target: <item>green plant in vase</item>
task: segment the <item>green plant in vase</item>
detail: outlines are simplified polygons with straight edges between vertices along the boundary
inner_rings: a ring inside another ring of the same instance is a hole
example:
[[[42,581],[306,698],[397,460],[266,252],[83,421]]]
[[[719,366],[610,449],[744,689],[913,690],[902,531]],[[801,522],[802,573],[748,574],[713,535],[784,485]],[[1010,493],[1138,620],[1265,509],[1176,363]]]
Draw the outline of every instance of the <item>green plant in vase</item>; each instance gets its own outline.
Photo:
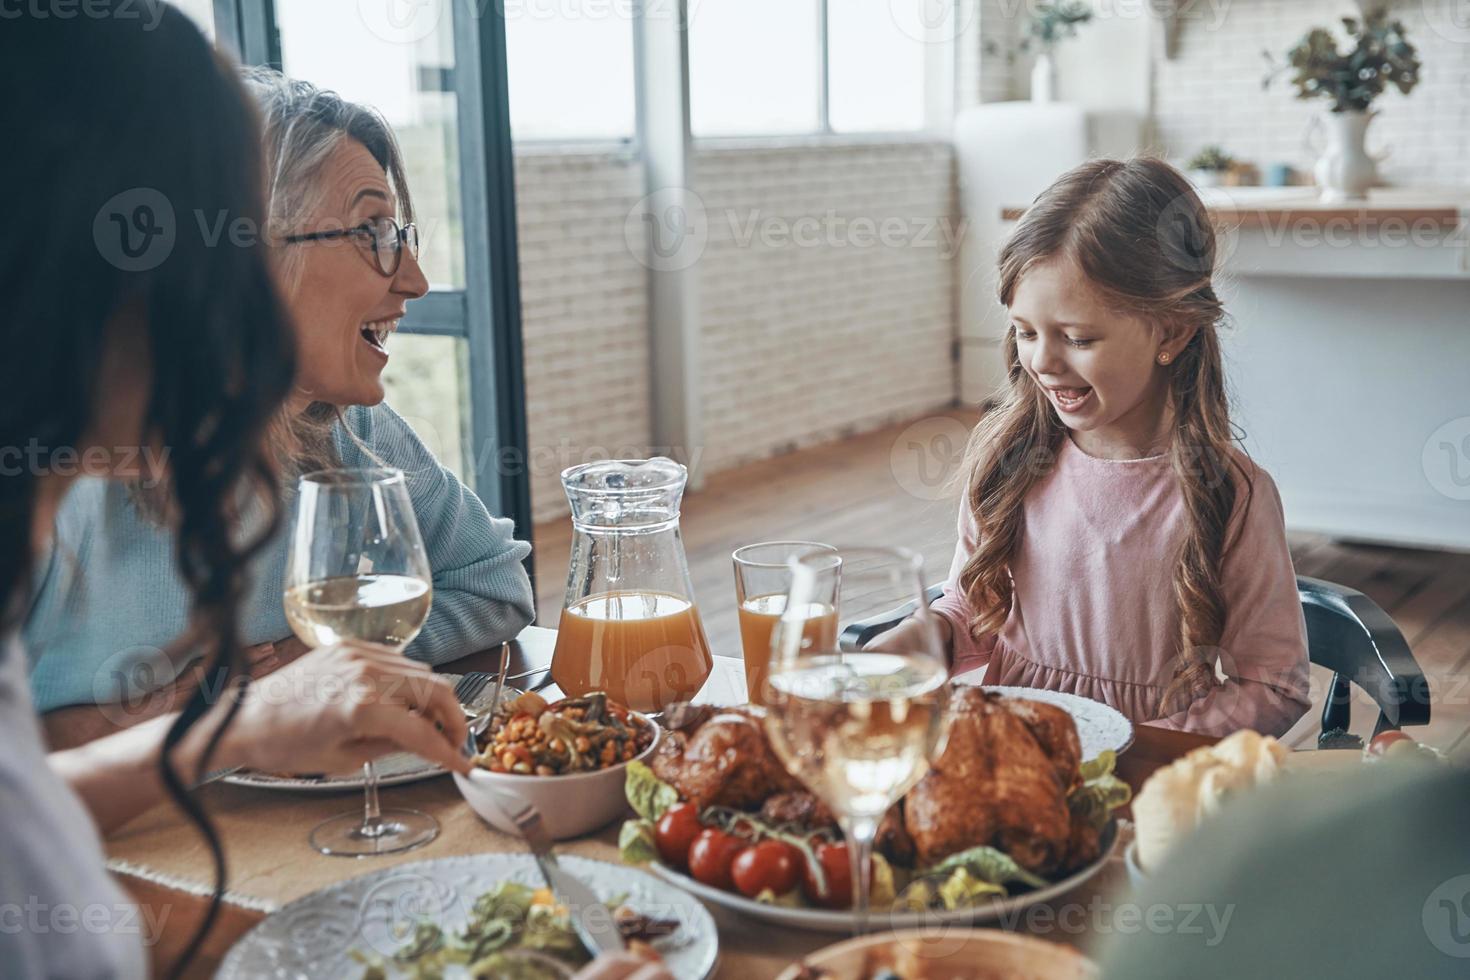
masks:
[[[1052,56],[1057,44],[1076,36],[1079,27],[1092,19],[1093,13],[1089,5],[1081,0],[1043,0],[1033,5],[1021,39],[1013,50],[1005,52],[1008,63],[1013,62],[1017,53],[1028,54],[1035,51],[1036,59],[1032,72],[1031,97],[1035,102],[1052,102],[1055,95],[1055,70]],[[1001,53],[1000,47],[993,42],[987,42],[984,49],[989,54]]]
[[[1327,130],[1327,147],[1314,172],[1325,200],[1363,199],[1377,178],[1375,162],[1364,149],[1367,125],[1376,114],[1372,103],[1391,86],[1407,96],[1418,84],[1422,65],[1401,21],[1391,18],[1384,6],[1376,6],[1360,17],[1343,17],[1341,22],[1352,48],[1342,51],[1334,34],[1326,28],[1312,28],[1286,55],[1284,63],[1264,52],[1272,68],[1262,83],[1265,88],[1288,72],[1299,100],[1325,99],[1332,105],[1319,122]]]

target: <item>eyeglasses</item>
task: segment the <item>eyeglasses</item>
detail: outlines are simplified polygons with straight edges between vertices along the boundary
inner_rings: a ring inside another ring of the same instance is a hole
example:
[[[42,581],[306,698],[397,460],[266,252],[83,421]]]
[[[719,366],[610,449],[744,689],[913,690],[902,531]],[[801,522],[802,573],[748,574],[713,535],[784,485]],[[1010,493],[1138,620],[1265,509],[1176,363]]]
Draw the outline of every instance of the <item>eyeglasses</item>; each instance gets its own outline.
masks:
[[[420,241],[417,226],[412,223],[402,226],[392,217],[385,216],[372,219],[357,227],[285,236],[284,241],[289,244],[353,237],[370,242],[375,265],[379,272],[386,277],[394,277],[400,266],[405,244],[416,260],[420,251]]]

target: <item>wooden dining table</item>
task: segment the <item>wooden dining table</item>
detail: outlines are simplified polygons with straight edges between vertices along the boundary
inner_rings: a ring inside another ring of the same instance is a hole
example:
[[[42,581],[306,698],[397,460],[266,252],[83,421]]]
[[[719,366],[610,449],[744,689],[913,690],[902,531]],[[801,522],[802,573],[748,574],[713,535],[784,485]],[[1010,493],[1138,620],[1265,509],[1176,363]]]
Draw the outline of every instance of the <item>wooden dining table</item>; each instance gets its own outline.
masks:
[[[383,806],[408,806],[432,814],[442,826],[438,839],[407,853],[359,859],[323,856],[308,845],[308,832],[322,820],[361,805],[361,792],[327,793],[275,790],[216,782],[198,789],[197,798],[210,817],[223,843],[228,876],[226,893],[214,926],[184,976],[212,977],[229,948],[272,911],[335,882],[412,861],[478,853],[524,851],[521,841],[488,828],[464,801],[451,778],[439,777],[381,790]],[[161,975],[174,964],[208,909],[213,883],[213,864],[204,840],[171,803],[160,804],[112,833],[106,843],[110,869],[139,904],[156,972]],[[775,927],[711,905],[721,940],[716,978],[774,978],[787,964],[842,937]],[[1152,772],[1215,738],[1145,726],[1137,726],[1134,742],[1118,760],[1117,773],[1136,791]],[[1019,932],[1038,921],[1059,922],[1059,905],[1100,901],[1127,887],[1121,852],[1132,831],[1126,819],[1102,871],[1087,883],[1051,902],[1051,917],[1027,916],[1016,923]],[[549,666],[556,636],[553,630],[530,626],[512,645],[511,673],[535,679]],[[745,701],[743,664],[737,659],[716,656],[715,669],[696,700],[719,705]],[[560,852],[617,862],[617,822],[586,837],[557,844]],[[1044,928],[1045,937],[1090,951],[1094,937],[1086,928]],[[494,671],[496,657],[486,651],[440,667],[445,672]]]

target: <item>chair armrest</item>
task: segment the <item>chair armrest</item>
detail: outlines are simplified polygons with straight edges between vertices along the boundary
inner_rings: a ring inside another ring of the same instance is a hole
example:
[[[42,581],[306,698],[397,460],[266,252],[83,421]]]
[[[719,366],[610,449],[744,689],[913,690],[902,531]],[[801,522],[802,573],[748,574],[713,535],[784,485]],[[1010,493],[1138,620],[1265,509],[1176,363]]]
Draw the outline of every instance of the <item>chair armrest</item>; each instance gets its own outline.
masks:
[[[1359,591],[1322,580],[1298,575],[1297,584],[1307,624],[1310,659],[1358,685],[1374,699],[1387,722],[1396,727],[1427,724],[1430,718],[1430,699],[1428,683],[1399,628],[1379,605]]]
[[[839,639],[839,649],[847,651],[855,651],[860,650],[875,637],[896,626],[915,612],[919,603],[915,600],[866,620],[857,621],[850,624],[843,630]],[[925,591],[924,601],[927,606],[945,594],[943,583],[929,586]]]

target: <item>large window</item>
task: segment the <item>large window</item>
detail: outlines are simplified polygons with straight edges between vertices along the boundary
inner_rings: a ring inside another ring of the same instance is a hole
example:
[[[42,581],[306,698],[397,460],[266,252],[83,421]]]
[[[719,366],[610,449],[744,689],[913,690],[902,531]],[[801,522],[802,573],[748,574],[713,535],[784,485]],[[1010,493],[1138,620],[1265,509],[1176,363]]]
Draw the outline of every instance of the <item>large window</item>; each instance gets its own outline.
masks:
[[[518,273],[514,261],[514,219],[504,36],[497,5],[426,0],[187,0],[187,12],[247,63],[276,64],[287,73],[379,110],[393,129],[402,148],[421,241],[421,262],[433,288],[429,295],[410,304],[399,334],[390,341],[391,358],[384,377],[390,403],[407,418],[442,462],[472,485],[492,510],[516,520],[520,534],[529,535],[530,504],[526,472],[498,465],[507,452],[525,452],[524,408],[519,349]]]
[[[452,87],[454,56],[450,11],[420,28],[397,37],[360,14],[358,0],[276,0],[275,7],[284,72],[379,110],[393,128],[403,151],[422,244],[421,263],[428,278],[437,287],[464,287],[463,230],[459,187],[456,97]]]
[[[760,135],[812,132],[821,128],[820,101],[821,74],[820,6],[812,0],[701,0],[691,3],[688,36],[691,129],[696,136]]]
[[[944,42],[947,33],[907,10],[909,0],[690,0],[689,59],[691,129],[695,136],[753,136],[819,132],[862,133],[916,131],[924,128],[931,112],[927,102],[931,79],[949,53]],[[926,0],[911,0],[922,8]]]
[[[632,138],[636,129],[632,0],[497,0],[505,9],[512,132],[516,140],[615,139]]]
[[[829,107],[829,124],[835,132],[915,131],[925,126],[925,82],[928,58],[935,53],[932,46],[911,35],[911,25],[896,19],[890,0],[838,0],[829,3],[827,15]],[[918,7],[927,0],[913,0]]]

